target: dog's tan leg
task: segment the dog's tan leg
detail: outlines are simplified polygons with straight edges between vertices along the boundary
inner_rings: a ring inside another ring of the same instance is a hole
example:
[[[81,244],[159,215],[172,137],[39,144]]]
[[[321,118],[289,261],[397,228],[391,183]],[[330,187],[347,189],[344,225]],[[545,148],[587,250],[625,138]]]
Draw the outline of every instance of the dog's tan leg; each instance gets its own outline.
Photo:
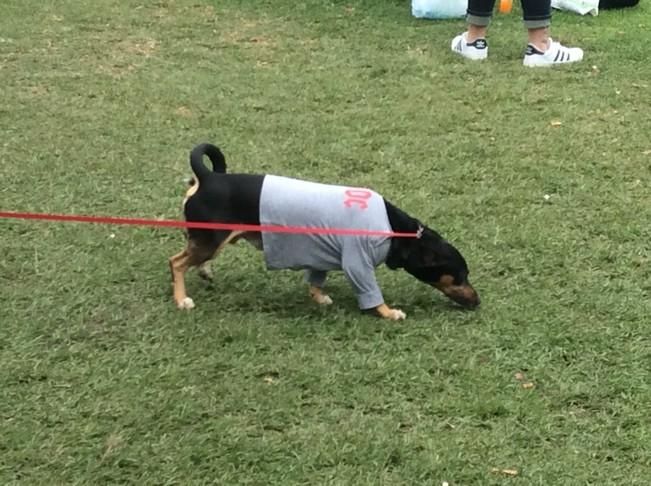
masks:
[[[309,286],[309,293],[312,299],[317,303],[321,305],[331,305],[333,302],[331,298],[326,294],[325,294],[321,288],[313,286]]]
[[[188,241],[188,245],[185,250],[170,258],[169,262],[172,274],[174,299],[176,304],[179,309],[191,309],[195,307],[194,301],[187,295],[185,285],[185,274],[190,267],[199,266],[199,272],[201,276],[205,278],[205,273],[207,269],[210,276],[212,275],[208,267],[209,261],[217,256],[224,246],[236,238],[240,237],[243,232],[232,232],[218,245],[217,249],[198,246],[192,240]]]
[[[191,309],[195,306],[193,300],[187,296],[185,286],[185,274],[190,266],[191,255],[190,256],[189,246],[181,252],[171,257],[169,261],[172,277],[174,301],[179,309]]]
[[[389,307],[385,304],[381,304],[375,308],[376,313],[383,318],[397,321],[398,320],[403,320],[406,318],[406,314],[402,311],[398,309],[393,309]]]

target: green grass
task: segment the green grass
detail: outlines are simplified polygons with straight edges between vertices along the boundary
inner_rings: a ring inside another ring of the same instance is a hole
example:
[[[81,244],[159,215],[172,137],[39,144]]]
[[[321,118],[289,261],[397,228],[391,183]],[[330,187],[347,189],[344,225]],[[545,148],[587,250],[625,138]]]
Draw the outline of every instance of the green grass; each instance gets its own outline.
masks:
[[[408,320],[397,325],[361,315],[343,277],[331,278],[334,306],[324,311],[311,304],[296,272],[265,272],[260,254],[243,244],[229,249],[215,264],[216,282],[208,287],[193,273],[187,285],[199,308],[187,314],[172,304],[167,259],[184,245],[180,231],[0,220],[0,484],[429,484],[644,485],[651,478],[650,365],[651,117],[651,69],[648,62],[649,4],[630,11],[602,12],[597,18],[555,13],[553,36],[587,50],[583,64],[555,70],[526,70],[520,65],[525,36],[517,13],[497,16],[490,32],[491,56],[484,64],[467,63],[449,54],[449,40],[464,27],[462,21],[429,22],[412,19],[407,1],[174,0],[151,2],[124,0],[31,2],[3,0],[0,10],[0,207],[4,210],[179,218],[189,148],[205,139],[222,145],[232,170],[265,172],[373,188],[442,232],[463,251],[484,304],[479,312],[461,312],[402,272],[378,271],[387,301],[407,311]]]

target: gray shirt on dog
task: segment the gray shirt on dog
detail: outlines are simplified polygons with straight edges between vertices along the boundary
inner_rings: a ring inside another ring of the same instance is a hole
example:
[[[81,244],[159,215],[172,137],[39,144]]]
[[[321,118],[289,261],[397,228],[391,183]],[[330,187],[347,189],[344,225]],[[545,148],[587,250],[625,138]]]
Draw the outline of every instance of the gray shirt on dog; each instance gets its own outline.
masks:
[[[311,285],[320,287],[324,284],[327,270],[342,270],[355,290],[360,309],[368,309],[381,305],[384,301],[375,277],[375,268],[386,260],[390,246],[390,238],[386,236],[371,236],[292,234],[262,232],[262,238],[265,260],[268,269],[307,269],[306,278]],[[317,228],[392,231],[383,198],[372,190],[322,184],[276,176],[267,175],[264,180],[260,199],[260,222],[264,225],[296,226]]]

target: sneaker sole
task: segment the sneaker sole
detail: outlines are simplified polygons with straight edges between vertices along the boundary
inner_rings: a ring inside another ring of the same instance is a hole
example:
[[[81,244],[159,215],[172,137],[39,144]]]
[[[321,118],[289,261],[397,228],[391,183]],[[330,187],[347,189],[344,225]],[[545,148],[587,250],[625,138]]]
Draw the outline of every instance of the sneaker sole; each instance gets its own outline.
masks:
[[[571,61],[559,62],[540,62],[534,60],[533,56],[526,56],[523,61],[523,65],[527,67],[550,67],[574,64],[583,60],[583,53],[581,56]]]

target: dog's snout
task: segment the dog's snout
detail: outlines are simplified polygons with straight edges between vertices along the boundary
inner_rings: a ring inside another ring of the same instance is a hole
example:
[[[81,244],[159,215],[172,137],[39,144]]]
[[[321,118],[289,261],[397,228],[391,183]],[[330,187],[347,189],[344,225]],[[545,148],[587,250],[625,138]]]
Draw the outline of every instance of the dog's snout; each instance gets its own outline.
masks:
[[[480,304],[481,300],[476,290],[468,283],[464,284],[458,285],[451,285],[443,287],[438,287],[447,297],[463,307],[469,309],[476,309]]]
[[[475,308],[479,307],[481,303],[481,300],[477,292],[473,289],[472,291],[472,295],[466,302],[466,307],[474,309]]]
[[[469,286],[463,286],[448,295],[454,301],[466,308],[471,309],[477,308],[480,304],[480,298],[477,292],[472,287],[468,285]]]

